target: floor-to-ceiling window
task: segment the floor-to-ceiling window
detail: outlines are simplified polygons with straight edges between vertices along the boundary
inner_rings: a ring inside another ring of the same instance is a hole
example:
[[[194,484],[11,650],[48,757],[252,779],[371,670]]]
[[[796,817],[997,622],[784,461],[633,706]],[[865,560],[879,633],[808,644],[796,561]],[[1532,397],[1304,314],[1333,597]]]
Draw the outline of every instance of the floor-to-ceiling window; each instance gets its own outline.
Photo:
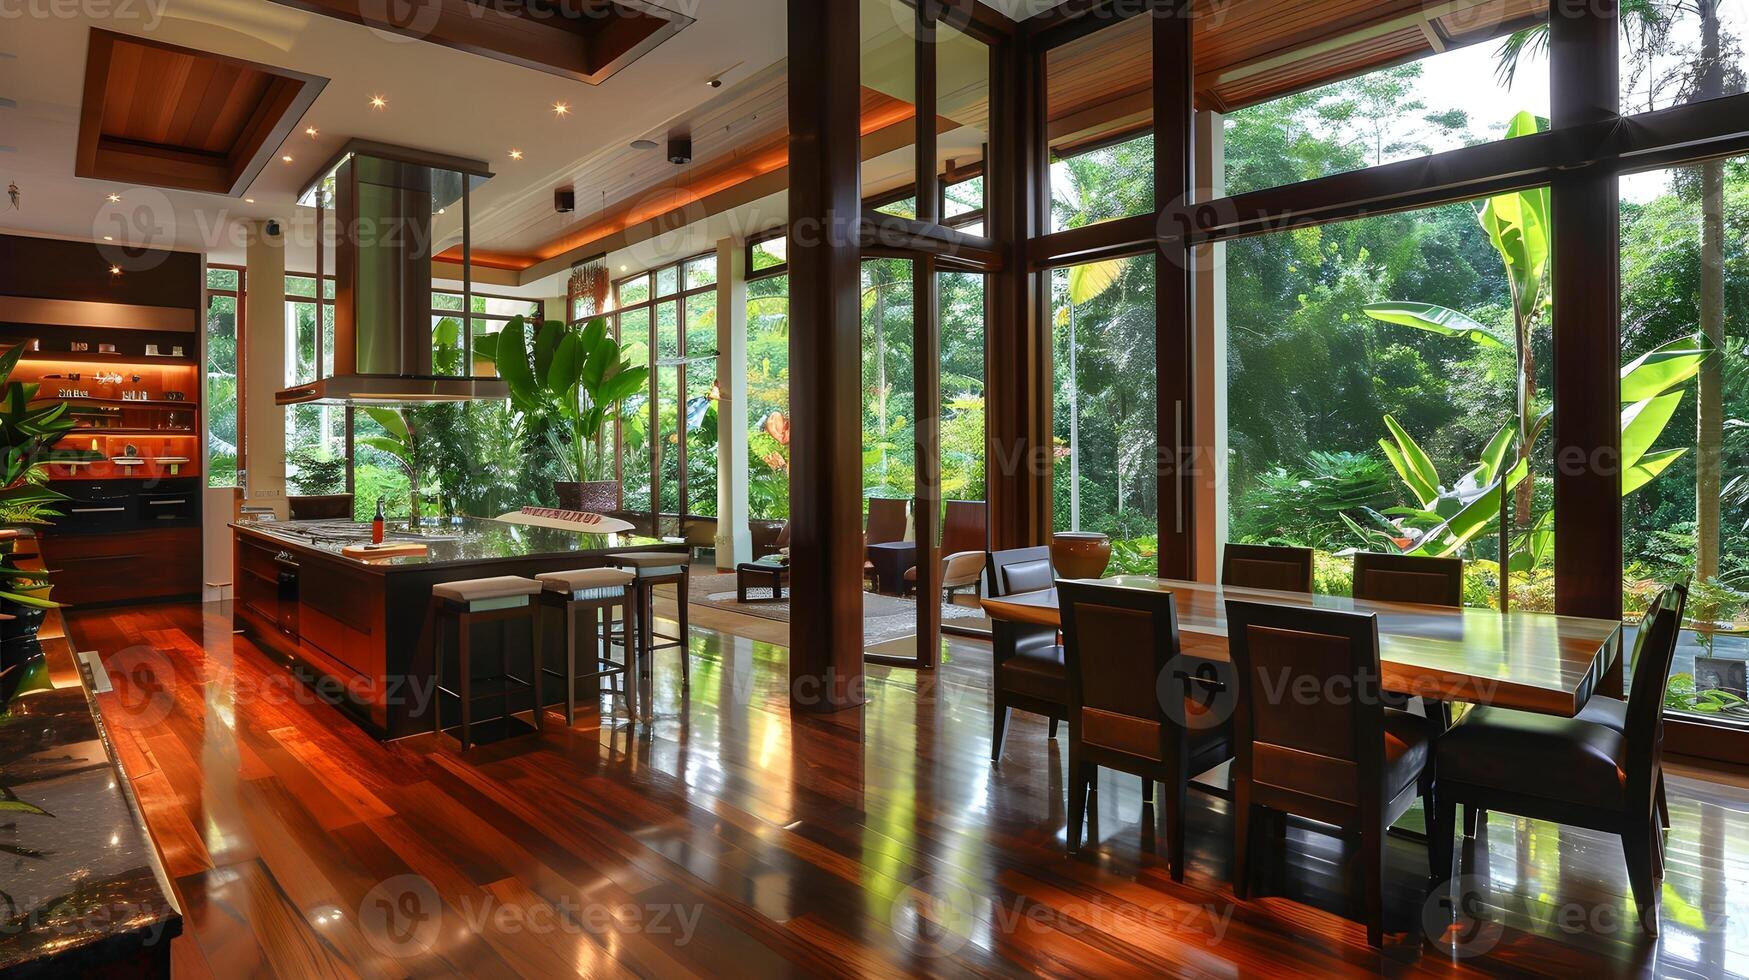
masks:
[[[1115,569],[1150,574],[1155,568],[1158,544],[1157,429],[1154,256],[1143,255],[1071,266],[1051,272],[1054,399],[1053,506],[1055,530],[1104,532],[1113,541]]]
[[[621,478],[626,509],[687,516],[713,516],[716,508],[716,402],[713,394],[716,353],[716,256],[709,253],[617,280],[614,290],[614,321],[628,362],[652,367],[652,391],[627,400],[620,436]]]
[[[1631,175],[1621,183],[1621,304],[1624,357],[1623,393],[1625,470],[1623,491],[1624,611],[1634,621],[1661,587],[1678,580],[1691,583],[1685,625],[1665,699],[1667,708],[1688,718],[1749,727],[1745,666],[1749,658],[1749,423],[1749,361],[1745,361],[1749,330],[1742,313],[1749,298],[1749,158],[1741,158]]]
[[[240,267],[212,265],[207,270],[206,362],[206,393],[204,409],[207,432],[207,486],[212,487],[236,487],[241,449],[241,375],[242,301],[244,290],[244,271]]]
[[[336,405],[300,404],[285,407],[286,440],[286,479],[289,492],[300,495],[347,493],[350,484],[347,429],[348,409]],[[334,278],[323,277],[322,303],[317,303],[317,282],[314,276],[288,274],[284,282],[286,386],[310,382],[318,376],[318,355],[322,377],[333,374],[335,333]]]
[[[790,460],[789,449],[789,307],[786,239],[778,237],[754,241],[749,247],[747,295],[747,371],[749,482],[749,516],[756,520],[782,520],[789,515]]]

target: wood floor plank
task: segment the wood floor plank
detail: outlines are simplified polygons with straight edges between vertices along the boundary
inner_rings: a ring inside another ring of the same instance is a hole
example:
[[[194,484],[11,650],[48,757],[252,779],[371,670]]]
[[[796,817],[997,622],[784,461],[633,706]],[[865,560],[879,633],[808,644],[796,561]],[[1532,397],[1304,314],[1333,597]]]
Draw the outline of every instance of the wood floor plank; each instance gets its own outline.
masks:
[[[1194,791],[1185,817],[1186,879],[1174,883],[1161,860],[1158,814],[1143,807],[1138,779],[1103,772],[1091,801],[1087,844],[1073,857],[1065,851],[1064,742],[1047,738],[1044,720],[1017,712],[1000,765],[989,764],[989,645],[955,637],[934,674],[871,667],[867,707],[829,717],[791,717],[781,624],[704,609],[693,619],[691,686],[681,686],[676,652],[657,656],[652,723],[632,727],[610,706],[567,730],[550,714],[545,734],[460,752],[428,735],[378,744],[230,626],[225,605],[74,612],[69,622],[75,643],[125,667],[100,704],[188,917],[174,957],[178,976],[1084,976],[1732,976],[1749,963],[1749,919],[1731,913],[1749,903],[1749,780],[1672,774],[1661,938],[1650,940],[1635,926],[1620,846],[1612,837],[1496,814],[1464,850],[1488,929],[1456,958],[1431,943],[1420,914],[1431,901],[1422,845],[1392,838],[1386,851],[1387,949],[1369,948],[1343,878],[1355,855],[1341,842],[1297,822],[1269,850],[1252,900],[1232,897],[1231,813],[1225,800]]]

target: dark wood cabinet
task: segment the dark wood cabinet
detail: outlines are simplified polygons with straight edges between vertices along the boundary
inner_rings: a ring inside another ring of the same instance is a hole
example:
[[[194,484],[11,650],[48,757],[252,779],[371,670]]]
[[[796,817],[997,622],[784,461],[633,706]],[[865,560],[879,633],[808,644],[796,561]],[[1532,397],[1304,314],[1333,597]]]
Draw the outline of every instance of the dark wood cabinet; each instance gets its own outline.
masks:
[[[200,596],[202,589],[202,540],[199,526],[88,534],[46,534],[41,549],[54,577],[54,600],[75,605],[165,600]]]

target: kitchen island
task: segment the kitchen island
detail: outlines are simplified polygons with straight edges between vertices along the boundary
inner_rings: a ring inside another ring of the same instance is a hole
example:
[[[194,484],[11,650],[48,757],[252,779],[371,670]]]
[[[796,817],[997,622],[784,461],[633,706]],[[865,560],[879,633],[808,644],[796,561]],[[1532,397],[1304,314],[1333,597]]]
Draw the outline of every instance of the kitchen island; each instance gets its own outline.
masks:
[[[385,542],[424,545],[425,554],[359,559],[343,554],[345,547],[369,542],[369,525],[343,521],[233,522],[235,591],[232,624],[286,664],[312,692],[340,707],[377,738],[391,739],[431,731],[435,684],[431,587],[437,583],[505,575],[523,576],[606,565],[610,554],[628,551],[685,551],[683,544],[621,534],[594,534],[469,518],[389,524]],[[529,639],[522,623],[475,627],[476,664],[492,664],[501,645],[509,650],[511,670],[526,669]],[[561,656],[562,630],[546,629],[545,657]],[[453,641],[444,649],[446,675],[453,676],[457,657]],[[530,695],[516,691],[508,711],[529,709]]]

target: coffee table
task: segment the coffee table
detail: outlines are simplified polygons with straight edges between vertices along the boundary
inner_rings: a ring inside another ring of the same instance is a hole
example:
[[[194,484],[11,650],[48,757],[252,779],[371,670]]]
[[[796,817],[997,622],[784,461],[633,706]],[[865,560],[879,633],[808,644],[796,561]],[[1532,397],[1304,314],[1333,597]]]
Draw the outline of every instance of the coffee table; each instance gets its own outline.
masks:
[[[784,585],[789,573],[788,562],[778,561],[774,555],[751,562],[737,564],[736,569],[737,603],[777,602],[784,600]],[[769,588],[770,597],[754,598],[748,595],[749,588]]]

